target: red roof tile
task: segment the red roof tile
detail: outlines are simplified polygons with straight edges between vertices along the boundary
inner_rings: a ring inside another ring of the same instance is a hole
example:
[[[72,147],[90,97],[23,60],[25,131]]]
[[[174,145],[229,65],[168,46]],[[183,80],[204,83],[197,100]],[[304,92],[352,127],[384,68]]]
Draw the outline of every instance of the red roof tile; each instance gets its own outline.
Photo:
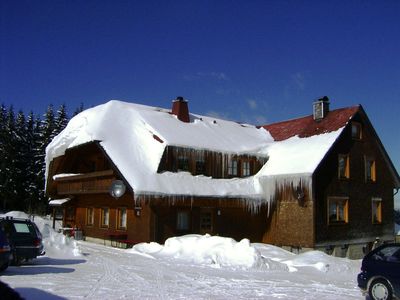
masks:
[[[300,137],[307,137],[324,133],[335,131],[342,127],[344,127],[352,116],[360,109],[360,106],[352,106],[354,107],[343,108],[330,111],[325,118],[319,121],[315,121],[312,115],[296,119],[261,126],[269,131],[274,139],[278,141],[284,140],[297,135]]]

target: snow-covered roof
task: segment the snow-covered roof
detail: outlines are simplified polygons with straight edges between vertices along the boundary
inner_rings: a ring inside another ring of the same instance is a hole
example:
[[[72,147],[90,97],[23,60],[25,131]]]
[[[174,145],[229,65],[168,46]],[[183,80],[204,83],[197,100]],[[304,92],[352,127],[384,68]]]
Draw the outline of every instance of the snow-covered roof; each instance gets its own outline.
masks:
[[[210,196],[239,197],[249,199],[269,200],[275,192],[274,187],[284,176],[284,180],[299,181],[310,180],[312,174],[343,129],[306,138],[292,137],[282,141],[275,141],[266,129],[210,117],[190,114],[191,123],[181,122],[166,109],[112,100],[106,103],[86,110],[71,119],[67,126],[46,148],[47,173],[51,161],[56,157],[63,155],[67,149],[93,141],[98,141],[137,195],[146,194]],[[209,150],[229,154],[245,154],[268,158],[268,162],[263,167],[255,176],[229,179],[214,179],[204,176],[194,176],[187,172],[171,173],[173,172],[156,173],[166,146],[177,146],[202,150]]]

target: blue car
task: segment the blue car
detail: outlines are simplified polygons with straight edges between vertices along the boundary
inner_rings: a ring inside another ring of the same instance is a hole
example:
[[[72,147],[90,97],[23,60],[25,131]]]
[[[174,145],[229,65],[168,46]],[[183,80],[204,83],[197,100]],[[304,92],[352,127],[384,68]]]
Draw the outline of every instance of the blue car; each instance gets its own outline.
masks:
[[[388,243],[390,244],[385,244],[371,251],[363,258],[361,268],[361,273],[359,273],[357,279],[359,288],[364,292],[364,294],[368,293],[371,299],[376,300],[388,300],[400,297],[400,243]]]
[[[28,219],[24,219],[9,217],[4,218],[0,217],[0,225],[4,230],[10,243],[11,250],[13,259],[12,260],[12,265],[20,265],[23,260],[27,261],[41,255],[45,254],[44,248],[42,240],[42,236],[36,224]]]
[[[8,268],[9,265],[12,257],[10,245],[7,237],[6,234],[1,226],[0,227],[0,272],[1,272]]]

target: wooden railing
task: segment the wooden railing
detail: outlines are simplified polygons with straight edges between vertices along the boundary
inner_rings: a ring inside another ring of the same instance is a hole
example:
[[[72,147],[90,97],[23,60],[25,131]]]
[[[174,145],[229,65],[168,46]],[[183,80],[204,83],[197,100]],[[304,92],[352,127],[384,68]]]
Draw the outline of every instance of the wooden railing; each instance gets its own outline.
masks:
[[[114,174],[112,170],[107,170],[105,171],[93,172],[84,174],[74,175],[75,176],[60,177],[55,180],[57,183],[57,191],[59,195],[74,194],[82,194],[103,193],[107,193],[114,179]]]

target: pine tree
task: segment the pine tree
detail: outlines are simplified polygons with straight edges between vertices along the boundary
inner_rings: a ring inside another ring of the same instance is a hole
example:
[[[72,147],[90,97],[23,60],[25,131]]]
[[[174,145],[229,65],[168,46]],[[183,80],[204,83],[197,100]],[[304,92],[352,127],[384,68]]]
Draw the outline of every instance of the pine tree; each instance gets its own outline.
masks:
[[[55,121],[55,127],[53,133],[53,138],[57,135],[65,128],[68,123],[68,117],[65,104],[62,104],[59,109],[58,108],[57,115]]]
[[[40,191],[41,185],[37,184],[43,181],[39,174],[42,166],[42,162],[35,159],[39,156],[39,147],[40,125],[40,118],[34,115],[31,111],[26,121],[27,143],[28,155],[29,157],[26,171],[27,187],[26,186],[28,197],[27,195],[26,209],[29,213],[40,212],[35,210],[38,206],[38,202],[40,205],[41,189]]]
[[[15,144],[16,140],[15,133],[15,117],[13,107],[11,106],[6,113],[4,125],[2,135],[2,146],[4,150],[3,155],[1,162],[1,184],[2,208],[4,210],[13,207],[16,200],[15,192],[16,190],[15,181],[16,165]]]
[[[53,105],[49,105],[43,119],[40,124],[37,151],[36,155],[35,160],[39,165],[37,185],[39,190],[39,193],[37,203],[37,208],[40,208],[42,210],[47,211],[48,207],[48,204],[45,198],[45,190],[44,192],[45,184],[45,172],[46,168],[45,159],[45,153],[47,145],[49,144],[54,136],[55,124],[55,118],[53,109]]]
[[[1,205],[0,209],[4,210],[6,206],[6,200],[5,187],[7,178],[7,174],[6,170],[7,166],[7,149],[6,145],[7,137],[7,132],[6,128],[7,120],[7,110],[3,103],[0,108],[0,199],[2,200],[0,204]]]

